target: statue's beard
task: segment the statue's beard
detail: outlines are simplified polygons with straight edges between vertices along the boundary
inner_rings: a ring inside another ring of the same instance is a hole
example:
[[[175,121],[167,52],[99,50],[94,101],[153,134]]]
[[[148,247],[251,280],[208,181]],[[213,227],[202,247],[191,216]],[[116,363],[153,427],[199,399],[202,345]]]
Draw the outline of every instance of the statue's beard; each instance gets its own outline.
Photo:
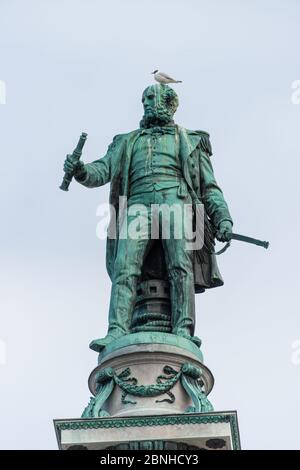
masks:
[[[149,108],[146,110],[140,123],[140,127],[144,128],[148,128],[154,126],[163,126],[173,121],[173,114],[169,108],[159,106],[154,108]]]

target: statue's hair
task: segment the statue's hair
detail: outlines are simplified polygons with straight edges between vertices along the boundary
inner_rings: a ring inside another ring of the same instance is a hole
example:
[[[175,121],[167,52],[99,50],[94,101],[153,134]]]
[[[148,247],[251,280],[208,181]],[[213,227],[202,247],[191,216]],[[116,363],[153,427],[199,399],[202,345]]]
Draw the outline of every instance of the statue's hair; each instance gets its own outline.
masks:
[[[172,120],[173,116],[176,111],[179,104],[178,96],[172,88],[167,85],[156,84],[148,87],[144,90],[143,95],[148,89],[152,89],[155,95],[160,95],[161,99],[155,110],[156,112],[156,117],[148,117],[144,116],[140,124],[141,127],[148,127],[155,122],[156,125],[162,125],[167,123]]]
[[[167,85],[160,85],[163,89],[163,96],[167,107],[171,110],[173,114],[175,113],[178,107],[179,103],[178,95],[177,94],[172,88]]]

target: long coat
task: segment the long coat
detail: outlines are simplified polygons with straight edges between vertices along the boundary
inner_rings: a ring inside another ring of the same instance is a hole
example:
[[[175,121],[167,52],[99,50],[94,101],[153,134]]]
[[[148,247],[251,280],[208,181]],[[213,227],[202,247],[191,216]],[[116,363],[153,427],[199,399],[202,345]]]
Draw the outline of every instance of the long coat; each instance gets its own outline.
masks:
[[[212,153],[209,138],[209,134],[203,131],[191,131],[176,125],[177,130],[176,134],[179,138],[180,151],[179,153],[182,165],[183,175],[194,203],[203,203],[207,217],[207,222],[205,226],[205,247],[194,253],[194,270],[195,292],[202,292],[206,289],[223,285],[223,281],[216,262],[216,256],[212,253],[214,249],[213,230],[218,228],[221,222],[225,220],[232,221],[228,208],[222,192],[215,179],[210,159]],[[127,196],[129,192],[129,171],[133,146],[141,131],[138,129],[126,134],[122,134],[115,136],[104,157],[86,165],[87,175],[83,178],[76,178],[80,183],[87,187],[97,187],[111,182],[109,203],[113,206],[118,218],[119,206],[119,196]],[[112,279],[113,273],[114,261],[117,253],[118,237],[114,238],[107,237],[106,259],[107,271]]]

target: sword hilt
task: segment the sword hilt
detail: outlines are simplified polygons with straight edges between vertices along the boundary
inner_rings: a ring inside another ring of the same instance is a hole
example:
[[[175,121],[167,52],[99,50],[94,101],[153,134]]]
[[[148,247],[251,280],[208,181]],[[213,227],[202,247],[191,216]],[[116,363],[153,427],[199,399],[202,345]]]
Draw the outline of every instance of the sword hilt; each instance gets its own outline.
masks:
[[[269,246],[269,242],[268,241],[264,241],[250,237],[246,236],[240,234],[232,233],[230,237],[230,239],[233,239],[241,241],[263,247],[267,250]]]

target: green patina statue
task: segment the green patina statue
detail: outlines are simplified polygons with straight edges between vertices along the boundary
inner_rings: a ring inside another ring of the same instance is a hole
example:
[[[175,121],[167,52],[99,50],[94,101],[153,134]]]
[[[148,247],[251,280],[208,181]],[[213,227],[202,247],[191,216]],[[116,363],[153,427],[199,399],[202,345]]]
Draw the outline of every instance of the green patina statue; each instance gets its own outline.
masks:
[[[232,236],[232,220],[222,192],[215,179],[211,162],[212,151],[208,133],[201,131],[191,131],[174,124],[173,117],[178,105],[178,97],[174,90],[167,85],[153,85],[146,88],[142,98],[144,113],[138,130],[115,136],[104,157],[86,165],[78,157],[78,152],[67,156],[64,169],[68,177],[64,181],[62,189],[66,189],[73,175],[79,183],[89,188],[98,187],[111,182],[110,204],[114,208],[118,224],[114,223],[109,227],[107,243],[107,269],[112,281],[112,288],[109,312],[109,325],[107,337],[96,341],[99,351],[113,340],[128,334],[137,296],[137,288],[142,272],[151,271],[152,278],[165,279],[169,282],[171,313],[171,333],[191,340],[200,346],[200,340],[194,336],[195,320],[195,294],[209,288],[221,286],[223,281],[217,266],[214,250],[214,238],[228,242]],[[162,236],[164,217],[160,215],[156,220],[158,236],[149,236],[153,229],[153,206],[162,206],[182,208],[193,207],[189,217],[194,221],[198,207],[204,207],[204,230],[203,243],[196,249],[187,249],[188,236],[184,234],[180,237],[176,235],[177,222],[175,216],[170,222],[169,236]],[[134,236],[128,236],[128,228],[138,218],[138,229]],[[125,215],[120,203],[120,197],[126,197],[127,211]],[[129,210],[137,205],[141,206],[138,213]],[[86,136],[83,135],[79,148],[80,154]]]

